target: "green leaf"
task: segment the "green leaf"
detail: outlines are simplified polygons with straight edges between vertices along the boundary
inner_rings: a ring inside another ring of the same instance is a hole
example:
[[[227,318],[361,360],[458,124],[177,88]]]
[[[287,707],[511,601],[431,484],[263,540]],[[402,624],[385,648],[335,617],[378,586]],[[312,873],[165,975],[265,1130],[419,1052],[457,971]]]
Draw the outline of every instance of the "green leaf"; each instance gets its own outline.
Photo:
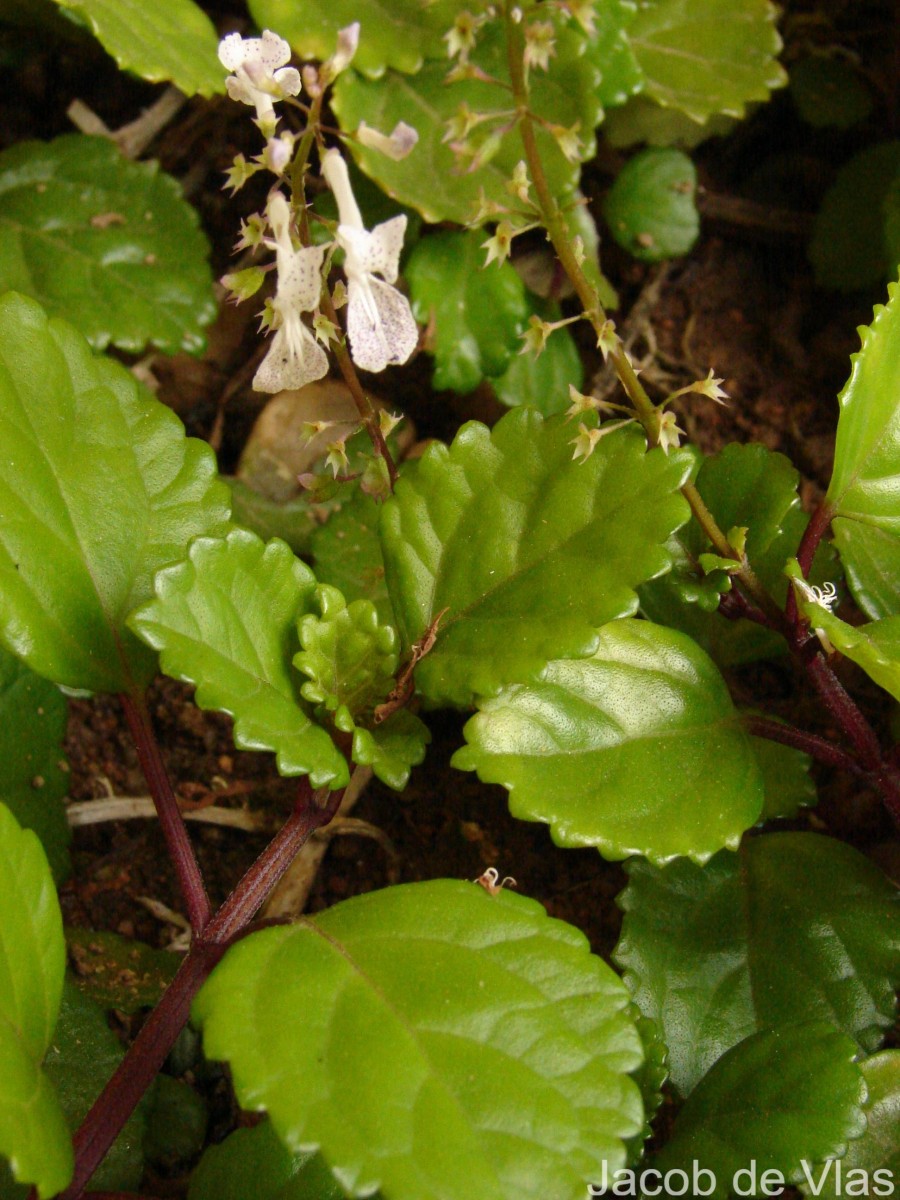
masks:
[[[894,1018],[894,986],[900,979],[900,910],[895,889],[871,863],[851,847],[813,833],[768,833],[744,841],[738,854],[723,852],[703,868],[679,861],[662,870],[638,859],[627,866],[631,882],[619,901],[626,914],[616,956],[642,1012],[660,1024],[669,1050],[670,1078],[684,1096],[725,1052],[751,1033],[794,1022],[828,1019],[867,1051],[876,1049]]]
[[[464,728],[467,745],[454,755],[453,765],[477,772],[482,781],[503,784],[510,792],[510,811],[518,818],[549,823],[554,840],[562,846],[596,846],[608,859],[641,853],[659,864],[683,854],[701,863],[724,846],[736,847],[742,833],[758,819],[763,799],[762,782],[751,747],[721,676],[710,659],[687,636],[644,621],[613,621],[601,628],[593,657],[550,661],[534,684],[515,684],[479,704],[479,712]]]
[[[823,1022],[811,1022],[761,1032],[746,1039],[718,1061],[681,1109],[668,1142],[653,1163],[659,1171],[688,1170],[694,1162],[713,1174],[702,1177],[704,1187],[716,1186],[703,1194],[722,1200],[730,1195],[732,1185],[745,1189],[737,1194],[758,1194],[764,1171],[780,1172],[781,1180],[770,1175],[766,1184],[771,1187],[804,1179],[803,1165],[828,1156],[844,1154],[848,1143],[866,1128],[861,1106],[867,1090],[859,1066],[853,1061],[856,1048],[851,1040]],[[751,1183],[753,1167],[758,1184]]]
[[[810,1169],[803,1193],[831,1200],[852,1195],[891,1195],[900,1176],[900,1051],[890,1049],[859,1063],[868,1091],[868,1097],[863,1107],[868,1125],[863,1135],[851,1142],[843,1158],[826,1162]]]
[[[544,419],[532,409],[514,409],[490,431],[475,421],[463,426],[450,448],[433,443],[384,507],[381,527],[387,578],[404,647],[413,646],[442,613],[436,644],[416,668],[418,688],[432,700],[468,706],[476,695],[491,695],[506,683],[538,677],[549,658],[592,654],[598,645],[597,626],[635,611],[637,584],[667,569],[670,561],[663,542],[686,518],[686,506],[677,491],[687,472],[686,456],[647,450],[642,432],[625,428],[603,438],[585,464],[572,462],[572,428],[559,418]]]
[[[327,6],[308,0],[249,0],[249,9],[258,26],[276,30],[289,42],[300,58],[326,60],[335,53],[338,32],[355,21],[360,23],[359,45],[353,59],[353,68],[373,78],[383,75],[387,67],[411,74],[420,70],[425,59],[447,58],[447,46],[442,37],[452,26],[459,6],[449,0],[435,0],[425,5],[418,0],[335,0]]]
[[[579,350],[568,328],[560,328],[550,335],[542,352],[536,359],[531,351],[519,352],[501,376],[492,380],[492,385],[498,399],[509,408],[527,404],[547,416],[565,411],[570,406],[569,387],[583,388],[584,372]],[[552,322],[560,319],[561,314],[557,305],[547,301],[542,301],[528,292],[527,298],[533,313],[541,319]]]
[[[310,613],[299,619],[298,630],[302,651],[294,656],[294,666],[310,680],[300,688],[303,699],[326,710],[337,729],[352,736],[352,761],[371,766],[378,779],[398,790],[406,786],[411,766],[421,763],[430,734],[421,721],[411,713],[397,713],[380,726],[374,719],[376,706],[387,699],[394,686],[399,663],[395,629],[379,623],[377,612],[369,600],[358,599],[348,605],[338,590],[326,585],[318,586],[315,599],[321,615]]]
[[[900,284],[890,284],[888,305],[876,306],[871,326],[860,328],[861,350],[852,356],[853,367],[848,381],[838,398],[840,407],[833,473],[825,499],[835,514],[832,527],[850,588],[859,607],[872,619],[900,615],[900,416]]]
[[[816,788],[809,774],[810,757],[795,749],[766,738],[753,736],[751,742],[755,758],[762,774],[764,790],[764,799],[761,821],[796,817],[801,808],[815,805],[817,800]]]
[[[31,672],[23,663],[0,647],[0,799],[11,811],[21,826],[33,830],[40,839],[56,880],[62,881],[70,872],[68,848],[71,838],[63,800],[68,788],[68,768],[62,748],[67,722],[67,705],[59,690],[52,684]]]
[[[303,494],[282,503],[264,494],[237,477],[223,477],[231,491],[233,521],[256,533],[265,542],[276,536],[286,542],[295,554],[302,555],[309,553],[313,533],[319,526],[314,505]]]
[[[393,687],[399,660],[395,629],[379,623],[377,612],[369,601],[357,600],[348,605],[338,589],[325,585],[318,585],[313,602],[317,610],[302,616],[297,624],[301,651],[294,655],[293,665],[309,679],[301,688],[301,696],[313,705],[321,705],[336,717],[340,727],[359,716],[369,714]]]
[[[113,932],[67,927],[65,933],[68,952],[73,968],[72,981],[84,994],[105,1009],[114,1009],[130,1014],[155,1006],[175,974],[180,961],[177,954],[152,948],[144,943],[123,937]]]
[[[576,929],[549,918],[537,902],[504,891],[495,896],[463,881],[438,880],[372,892],[290,927],[264,930],[231,947],[195,1000],[193,1017],[203,1025],[205,1053],[229,1061],[239,1102],[247,1109],[267,1109],[276,1131],[291,1153],[317,1146],[344,1186],[360,1197],[380,1186],[392,1200],[471,1200],[473,1183],[498,1200],[568,1200],[598,1176],[604,1162],[615,1168],[625,1160],[622,1139],[639,1131],[642,1111],[637,1087],[624,1075],[641,1061],[641,1048],[625,988]],[[302,1012],[303,1038],[297,1036],[297,1014]]]
[[[143,1152],[149,1162],[171,1172],[196,1160],[204,1149],[209,1118],[207,1107],[202,1097],[185,1081],[162,1073],[157,1076],[151,1095],[146,1116],[146,1129],[143,1141]]]
[[[699,235],[699,215],[695,206],[696,172],[692,161],[678,149],[654,147],[643,150],[630,159],[618,175],[604,202],[604,214],[615,241],[637,259],[648,262],[656,262],[688,253]]]
[[[809,54],[792,66],[790,73],[790,93],[801,118],[815,128],[833,128],[845,130],[866,119],[872,111],[873,103],[872,94],[853,65],[845,59],[834,56],[826,57],[820,54]]]
[[[197,685],[195,700],[200,708],[227,712],[234,717],[234,741],[237,748],[274,751],[281,775],[309,775],[313,786],[345,786],[349,777],[346,763],[325,729],[315,725],[300,701],[300,681],[290,665],[296,643],[295,622],[307,609],[316,583],[312,572],[277,538],[264,545],[254,534],[238,528],[223,539],[201,538],[192,542],[186,560],[156,575],[156,598],[133,614],[128,624],[161,654],[161,668],[169,675]]]
[[[69,318],[98,351],[110,344],[137,354],[149,343],[163,351],[199,351],[204,345],[202,330],[214,319],[217,309],[207,257],[210,250],[195,210],[184,200],[179,183],[152,162],[134,162],[124,157],[109,139],[72,133],[49,142],[23,141],[0,154],[0,290],[14,289],[37,299],[51,314]]]
[[[56,1088],[70,1129],[77,1130],[93,1103],[125,1055],[119,1040],[109,1027],[103,1010],[80,991],[70,980],[66,980],[58,1022],[45,1062],[46,1074]],[[104,1159],[91,1178],[90,1185],[94,1190],[127,1191],[138,1189],[143,1169],[144,1104],[129,1119]]]
[[[380,620],[383,624],[394,623],[393,610],[387,590],[381,546],[377,531],[381,507],[375,500],[359,491],[330,516],[324,525],[317,528],[311,537],[311,548],[317,580],[338,588],[348,600],[367,599],[374,604]]]
[[[784,574],[785,561],[794,556],[808,520],[801,507],[798,492],[799,474],[787,458],[760,445],[731,443],[719,453],[703,460],[695,484],[722,529],[747,528],[746,554],[759,579],[779,605],[785,602],[788,584]],[[717,587],[705,586],[692,562],[712,547],[694,520],[677,534],[677,546],[673,547],[674,567],[672,573],[641,588],[641,608],[647,617],[689,633],[723,667],[785,653],[785,641],[773,632],[744,620],[733,621],[707,609],[709,598],[717,606]],[[820,544],[811,577],[820,583],[828,575],[835,579],[834,555],[827,543]]]
[[[217,58],[218,36],[211,20],[193,0],[156,0],[151,6],[139,0],[54,0],[60,7],[73,13],[88,24],[97,38],[120,67],[152,82],[169,81],[187,94],[208,96],[224,92],[225,71]]]
[[[843,166],[825,196],[816,218],[809,246],[809,256],[819,285],[845,291],[865,288],[895,276],[897,269],[896,245],[888,235],[888,220],[897,203],[895,186],[900,176],[900,139],[867,147]]]
[[[7,807],[0,803],[0,1067],[0,1156],[9,1159],[14,1179],[36,1186],[41,1200],[63,1190],[71,1179],[73,1167],[72,1147],[60,1103],[40,1063],[52,1039],[60,1005],[65,965],[62,919],[50,869],[36,834],[21,829]]]
[[[900,701],[900,616],[886,618],[858,627],[851,626],[815,602],[801,601],[800,607],[817,632],[821,630],[836,649],[863,669],[867,675],[896,699]]]
[[[599,69],[600,81],[598,96],[604,108],[621,105],[644,86],[644,77],[628,35],[628,30],[637,11],[637,5],[631,0],[608,0],[604,4],[594,6],[593,19],[597,30],[589,39],[587,52]]]
[[[312,1151],[289,1152],[274,1131],[270,1121],[265,1120],[250,1128],[238,1129],[222,1142],[207,1149],[191,1178],[186,1200],[245,1200],[252,1195],[255,1200],[344,1200],[345,1193],[319,1155]]]
[[[402,120],[416,128],[420,140],[411,155],[397,163],[375,150],[351,144],[360,166],[390,195],[419,211],[431,223],[449,220],[462,225],[473,219],[482,189],[488,199],[507,206],[510,199],[506,184],[523,155],[518,130],[505,131],[494,154],[476,171],[461,170],[446,139],[446,123],[464,103],[473,113],[503,110],[505,94],[494,85],[473,80],[445,85],[448,61],[430,61],[413,77],[389,70],[380,80],[366,80],[350,69],[340,76],[333,91],[333,106],[343,129],[353,132],[361,120],[386,131]],[[569,129],[578,122],[584,157],[589,158],[595,150],[593,131],[601,116],[598,69],[586,54],[586,38],[570,26],[559,29],[550,71],[532,73],[530,106],[543,120]],[[566,160],[552,134],[540,126],[535,133],[551,191],[561,203],[574,193],[579,180],[579,166]],[[492,26],[484,30],[471,60],[496,78],[509,81],[503,31]],[[496,125],[485,121],[470,136],[482,139],[495,131]]]
[[[418,765],[424,760],[427,745],[430,741],[430,732],[419,718],[407,710],[400,710],[383,722],[370,729],[358,727],[353,730],[352,758],[356,764],[371,766],[376,777],[395,790],[402,790],[408,781],[411,767]]]
[[[35,671],[67,687],[101,691],[126,691],[147,683],[155,671],[155,660],[124,625],[127,613],[150,596],[153,574],[179,557],[191,536],[227,527],[227,490],[217,482],[214,454],[206,444],[186,437],[178,417],[149,394],[122,365],[93,355],[81,335],[66,323],[49,318],[36,302],[10,293],[0,300],[0,439],[5,451],[0,462],[0,635]]]
[[[768,0],[732,0],[724,7],[720,0],[642,0],[628,36],[645,77],[644,93],[661,105],[678,109],[700,123],[719,113],[742,118],[748,102],[768,100],[771,89],[783,86],[787,76],[776,60],[782,44],[776,28],[778,9]]]
[[[738,118],[718,114],[701,123],[677,109],[665,107],[642,95],[637,95],[621,107],[610,111],[604,124],[604,138],[612,147],[623,148],[643,143],[653,146],[677,146],[684,150],[691,150],[711,137],[727,135],[738,122]]]
[[[530,312],[522,280],[508,261],[484,267],[483,235],[476,232],[441,231],[418,242],[404,268],[416,321],[434,327],[431,348],[435,356],[434,387],[465,393],[472,391],[484,377],[502,375],[521,346],[519,338]]]

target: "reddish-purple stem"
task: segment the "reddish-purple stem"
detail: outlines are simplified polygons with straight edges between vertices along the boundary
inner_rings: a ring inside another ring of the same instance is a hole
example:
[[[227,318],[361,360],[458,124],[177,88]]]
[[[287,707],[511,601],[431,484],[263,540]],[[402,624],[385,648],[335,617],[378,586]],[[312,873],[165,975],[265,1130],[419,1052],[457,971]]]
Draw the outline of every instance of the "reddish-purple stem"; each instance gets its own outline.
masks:
[[[829,504],[822,502],[814,511],[807,525],[797,551],[797,559],[804,578],[808,577],[818,546],[830,525],[834,512]],[[789,587],[785,609],[785,615],[789,625],[796,632],[799,628],[799,617],[795,593],[793,587]]]
[[[822,762],[834,767],[847,770],[857,774],[864,774],[863,768],[851,754],[823,738],[790,725],[764,716],[751,715],[744,718],[744,724],[748,731],[755,736],[765,738],[802,751]]]
[[[195,935],[203,932],[211,916],[211,908],[200,869],[156,740],[143,696],[122,693],[120,697],[127,722],[136,747],[138,758],[154,802],[169,854],[176,870],[190,925]]]
[[[332,819],[340,804],[344,791],[313,793],[304,779],[295,811],[194,941],[177,974],[92,1107],[74,1138],[75,1166],[73,1180],[59,1200],[77,1200],[129,1116],[158,1073],[187,1020],[194,997],[231,942],[249,925],[254,915],[312,833]]]

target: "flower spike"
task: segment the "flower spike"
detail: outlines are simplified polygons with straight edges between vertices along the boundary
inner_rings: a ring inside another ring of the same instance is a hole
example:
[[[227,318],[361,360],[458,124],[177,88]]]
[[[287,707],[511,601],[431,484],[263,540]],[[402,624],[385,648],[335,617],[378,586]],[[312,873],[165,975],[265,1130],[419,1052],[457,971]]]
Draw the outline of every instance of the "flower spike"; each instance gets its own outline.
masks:
[[[405,215],[396,216],[367,232],[351,188],[346,163],[337,150],[329,150],[322,157],[322,171],[335,196],[338,208],[339,222],[336,239],[345,254],[344,268],[348,283],[347,332],[353,361],[362,369],[379,373],[388,365],[405,363],[418,343],[418,330],[406,297],[393,286],[396,279],[407,219]]]

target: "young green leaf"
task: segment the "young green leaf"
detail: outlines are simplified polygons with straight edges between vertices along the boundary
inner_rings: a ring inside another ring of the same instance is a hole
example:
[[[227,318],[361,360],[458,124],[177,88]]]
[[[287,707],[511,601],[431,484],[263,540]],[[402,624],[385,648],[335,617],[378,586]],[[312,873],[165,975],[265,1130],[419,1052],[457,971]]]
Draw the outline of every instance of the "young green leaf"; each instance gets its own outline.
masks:
[[[322,705],[329,713],[333,713],[340,728],[357,717],[370,713],[392,688],[399,662],[396,633],[392,627],[380,624],[374,606],[367,600],[355,600],[349,606],[337,588],[320,584],[316,589],[313,603],[316,610],[299,617],[298,628],[301,651],[294,655],[293,664],[309,680],[301,686],[301,696],[313,705]]]
[[[331,514],[325,524],[317,527],[312,536],[310,546],[317,579],[322,583],[332,585],[340,590],[348,601],[365,598],[373,603],[382,624],[394,624],[393,610],[387,590],[381,546],[377,531],[381,507],[376,501],[358,490],[352,497]]]
[[[60,7],[70,10],[87,23],[103,46],[122,69],[130,71],[149,81],[169,81],[188,95],[198,94],[206,96],[224,92],[225,71],[217,58],[218,38],[212,21],[193,0],[157,0],[151,5],[138,0],[54,0]]]
[[[179,558],[191,536],[227,527],[227,489],[217,481],[214,455],[206,444],[186,437],[178,417],[156,400],[118,363],[94,356],[81,335],[64,322],[49,318],[37,303],[14,293],[0,299],[0,439],[5,451],[0,462],[0,632],[7,645],[39,673],[63,685],[95,691],[126,691],[150,681],[156,660],[124,624],[129,611],[150,597],[154,571]]]
[[[784,604],[788,587],[784,572],[785,561],[794,556],[807,523],[798,495],[799,474],[787,458],[760,445],[731,443],[716,455],[703,459],[695,484],[722,529],[747,528],[745,552],[758,578],[777,602]],[[693,562],[711,546],[695,520],[678,532],[674,567],[670,574],[641,588],[641,609],[649,618],[689,633],[720,665],[729,666],[784,653],[785,642],[775,633],[745,620],[733,621],[708,610],[707,595],[718,605],[715,588],[705,587]],[[834,555],[827,543],[821,543],[811,576],[815,583],[836,575]]]
[[[695,206],[696,171],[690,159],[682,151],[671,148],[651,147],[640,152],[628,161],[617,177],[604,202],[604,215],[615,241],[637,259],[647,262],[656,262],[688,253],[699,235],[699,215]]]
[[[599,632],[598,647],[591,658],[551,660],[534,683],[510,685],[493,698],[479,702],[479,712],[464,728],[467,746],[455,753],[453,764],[477,772],[482,781],[502,784],[510,790],[510,810],[517,818],[548,822],[555,841],[562,846],[595,846],[609,859],[641,854],[660,864],[682,854],[702,863],[724,846],[736,847],[742,833],[759,818],[764,788],[750,745],[723,681],[712,661],[687,636],[641,620],[608,622]]]
[[[326,6],[309,0],[250,0],[249,9],[259,27],[278,30],[301,58],[324,61],[334,55],[339,31],[354,22],[360,22],[360,39],[353,61],[353,68],[372,78],[379,78],[388,67],[407,74],[419,71],[426,58],[446,58],[447,48],[444,36],[452,26],[459,6],[449,0],[433,0],[428,4],[406,0],[335,0]]]
[[[845,291],[851,291],[872,286],[895,276],[898,263],[897,248],[888,231],[889,216],[900,207],[900,198],[894,189],[900,177],[900,139],[872,145],[861,151],[842,167],[825,196],[816,218],[809,246],[809,256],[819,285]]]
[[[508,261],[485,268],[484,236],[476,232],[443,231],[418,241],[405,268],[415,319],[435,329],[431,348],[435,356],[434,387],[468,393],[486,376],[499,376],[504,372],[521,346],[520,338],[530,311],[522,280]]]
[[[685,861],[660,869],[638,859],[627,865],[631,881],[619,901],[626,914],[615,955],[642,1011],[660,1024],[668,1047],[671,1079],[684,1096],[725,1052],[751,1033],[798,1021],[828,1019],[869,1052],[877,1048],[895,1016],[894,986],[900,981],[900,909],[895,889],[875,867],[851,847],[817,834],[788,832],[745,839],[738,854],[722,853],[701,869]]]
[[[785,85],[786,76],[776,59],[782,45],[776,26],[778,10],[769,0],[731,0],[726,7],[718,0],[643,0],[627,34],[645,78],[644,93],[661,105],[679,109],[700,123],[719,113],[742,117],[749,102],[768,100],[771,89]]]
[[[849,380],[838,398],[840,407],[833,473],[825,500],[836,514],[833,523],[834,536],[853,596],[860,607],[872,620],[900,614],[900,436],[900,284],[889,284],[889,304],[876,306],[871,326],[860,329],[861,350],[851,357],[853,365]]]
[[[863,1135],[851,1142],[843,1158],[827,1161],[807,1170],[804,1189],[805,1194],[832,1200],[852,1195],[891,1195],[900,1175],[900,1050],[889,1050],[864,1060],[859,1064],[868,1090],[868,1097],[863,1107],[867,1124]]]
[[[395,629],[379,623],[377,612],[369,600],[359,599],[348,605],[337,589],[321,584],[316,590],[315,601],[321,614],[310,613],[300,618],[298,632],[302,650],[294,656],[294,666],[310,680],[300,688],[303,699],[326,712],[337,729],[353,736],[352,761],[371,766],[377,777],[398,791],[406,785],[411,766],[421,763],[430,734],[421,721],[411,713],[397,713],[379,725],[376,710],[393,690],[399,662]]]
[[[417,716],[407,710],[399,710],[380,724],[375,725],[370,729],[356,727],[353,731],[352,756],[354,763],[365,766],[371,766],[376,777],[394,790],[402,790],[408,781],[411,767],[418,765],[424,760],[427,745],[431,739],[429,730]]]
[[[508,407],[528,405],[548,416],[565,411],[570,406],[569,387],[583,388],[584,372],[578,348],[568,328],[560,328],[551,333],[537,359],[529,348],[520,349],[503,374],[491,381],[493,389],[499,400]],[[527,298],[533,314],[541,320],[552,322],[560,319],[561,314],[558,306],[528,293]]]
[[[863,1133],[866,1121],[861,1107],[867,1090],[859,1067],[854,1061],[856,1044],[825,1022],[810,1022],[764,1031],[747,1038],[720,1059],[692,1094],[677,1116],[670,1139],[653,1162],[659,1172],[686,1170],[690,1178],[692,1162],[712,1173],[702,1178],[706,1195],[723,1200],[737,1190],[739,1194],[758,1194],[765,1170],[780,1173],[780,1181],[770,1174],[766,1187],[803,1180],[804,1166],[826,1157],[843,1155],[849,1142]]]
[[[346,1194],[319,1155],[312,1150],[293,1153],[286,1149],[268,1119],[252,1127],[238,1129],[222,1142],[208,1147],[192,1176],[188,1187],[187,1200],[245,1200],[252,1195],[255,1200],[344,1200]]]
[[[539,903],[505,891],[493,896],[465,881],[438,880],[372,892],[294,925],[254,933],[231,948],[202,989],[193,1007],[208,1056],[229,1060],[239,1101],[247,1109],[267,1109],[276,1132],[291,1153],[317,1145],[334,1173],[353,1194],[365,1195],[379,1187],[394,1200],[471,1200],[473,1181],[497,1200],[568,1200],[599,1175],[603,1162],[614,1168],[625,1162],[622,1140],[641,1129],[639,1091],[626,1074],[641,1062],[640,1041],[631,1016],[627,990],[574,928],[548,918]]]
[[[23,141],[0,153],[0,291],[9,289],[33,296],[52,314],[67,317],[99,351],[111,344],[136,354],[149,343],[168,352],[203,349],[203,329],[215,318],[216,305],[208,261],[208,244],[195,210],[184,200],[179,183],[152,162],[134,162],[124,157],[109,139],[72,133],[49,142]]]
[[[475,421],[463,426],[450,448],[434,443],[384,507],[381,526],[387,579],[404,646],[411,647],[437,623],[437,642],[415,671],[418,687],[433,700],[465,705],[508,684],[538,677],[549,658],[592,654],[598,644],[597,626],[636,609],[635,586],[669,568],[665,540],[686,518],[686,505],[677,491],[690,465],[685,455],[647,452],[642,432],[625,428],[604,437],[586,463],[572,462],[572,427],[558,417],[545,420],[532,409],[514,409],[490,431]]]
[[[23,828],[32,829],[40,839],[56,880],[60,881],[68,875],[70,868],[68,849],[71,837],[63,800],[68,788],[67,764],[62,750],[67,721],[67,704],[55,685],[31,672],[21,661],[0,647],[0,802],[6,804]]]
[[[74,1132],[79,1126],[102,1089],[123,1058],[124,1052],[117,1037],[109,1027],[104,1011],[67,978],[63,991],[58,1022],[44,1064],[46,1074],[56,1089],[69,1127]],[[143,1172],[143,1140],[145,1121],[144,1104],[141,1104],[125,1125],[105,1158],[91,1179],[90,1185],[94,1190],[129,1191],[137,1189]]]
[[[352,148],[363,170],[399,201],[416,209],[430,222],[450,221],[467,225],[478,210],[482,189],[487,199],[506,207],[511,201],[506,185],[523,154],[518,131],[507,122],[495,150],[476,171],[462,170],[447,139],[447,123],[465,105],[473,114],[503,111],[505,93],[492,84],[471,80],[446,85],[447,61],[428,61],[414,77],[389,70],[379,80],[366,80],[350,69],[340,76],[333,91],[333,106],[343,129],[353,132],[362,120],[380,129],[392,129],[399,120],[416,127],[420,140],[408,158],[396,163],[379,152],[362,146]],[[532,73],[530,108],[548,123],[570,130],[577,124],[584,158],[592,155],[595,145],[593,132],[603,112],[599,100],[599,70],[586,54],[585,36],[570,26],[558,30],[550,71]],[[554,136],[540,125],[535,133],[550,188],[561,204],[576,191],[580,167],[565,158]],[[508,81],[505,41],[501,28],[487,27],[470,59],[496,78]],[[476,149],[479,139],[495,132],[496,124],[482,123],[471,134]]]
[[[49,866],[35,833],[21,829],[8,809],[0,803],[0,1063],[0,1157],[8,1159],[16,1181],[35,1185],[42,1200],[64,1189],[72,1176],[73,1162],[71,1142],[62,1109],[50,1081],[40,1065],[53,1037],[60,1005],[65,965],[62,919]]]
[[[815,629],[823,632],[835,649],[861,667],[877,683],[900,702],[900,616],[889,617],[857,627],[846,623],[822,606],[814,602],[804,601],[801,605],[802,610]]]
[[[234,530],[224,539],[201,538],[193,541],[186,560],[156,575],[154,599],[133,614],[128,624],[161,654],[161,667],[167,674],[197,685],[196,701],[200,708],[227,712],[234,717],[234,743],[240,748],[275,751],[279,771],[286,776],[309,774],[313,786],[344,786],[349,779],[346,763],[325,729],[315,724],[300,701],[300,681],[291,666],[297,618],[307,611],[316,584],[312,572],[277,538],[265,545],[250,531]]]

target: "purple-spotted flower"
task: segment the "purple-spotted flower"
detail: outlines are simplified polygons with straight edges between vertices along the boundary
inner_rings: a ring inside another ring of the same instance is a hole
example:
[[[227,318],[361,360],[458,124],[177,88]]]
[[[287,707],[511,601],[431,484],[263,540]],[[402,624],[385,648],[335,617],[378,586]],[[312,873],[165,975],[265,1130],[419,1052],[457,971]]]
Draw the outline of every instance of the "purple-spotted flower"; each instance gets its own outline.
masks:
[[[407,299],[393,284],[396,280],[407,220],[405,215],[400,215],[378,225],[370,231],[366,230],[350,184],[346,163],[338,150],[331,149],[322,158],[322,171],[335,196],[339,217],[336,241],[345,253],[344,269],[348,283],[347,332],[352,357],[357,366],[370,372],[379,372],[389,365],[405,363],[418,343],[418,330]]]
[[[325,248],[321,246],[294,248],[290,234],[290,208],[284,195],[276,191],[270,196],[267,210],[273,238],[265,240],[276,252],[277,283],[276,294],[272,304],[277,327],[270,347],[254,377],[253,386],[258,391],[275,393],[285,389],[295,389],[324,376],[328,370],[328,357],[302,319],[302,313],[314,310],[318,305],[321,292],[321,274]]]
[[[232,73],[226,80],[226,89],[232,99],[255,107],[257,118],[270,136],[276,124],[274,101],[298,94],[301,88],[301,76],[295,68],[286,66],[292,56],[289,44],[276,34],[266,29],[260,38],[243,39],[238,33],[230,34],[221,40],[218,51],[219,60]]]

